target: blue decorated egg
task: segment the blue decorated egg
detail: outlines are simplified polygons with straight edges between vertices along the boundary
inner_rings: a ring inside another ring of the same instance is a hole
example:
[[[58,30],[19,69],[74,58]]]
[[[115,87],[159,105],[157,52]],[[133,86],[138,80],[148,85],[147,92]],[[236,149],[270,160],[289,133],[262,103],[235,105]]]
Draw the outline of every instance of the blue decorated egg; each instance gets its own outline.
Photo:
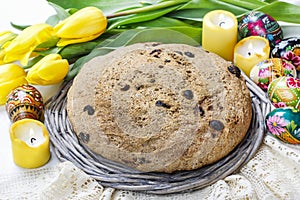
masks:
[[[271,57],[276,58],[274,57],[281,58],[282,58],[288,61],[293,64],[296,68],[298,70],[300,70],[300,38],[296,37],[292,37],[284,39],[279,43],[277,43],[271,52]]]
[[[281,28],[277,21],[269,15],[265,13],[257,11],[253,11],[248,14],[243,16],[239,22],[238,25],[238,32],[241,39],[242,39],[249,36],[260,36],[264,37],[269,40],[270,44],[272,48],[277,44],[283,39],[283,33]]]
[[[266,126],[269,133],[283,141],[292,144],[300,144],[300,110],[294,108],[288,107],[284,107],[286,108],[277,108],[267,114],[265,122],[266,122]]]
[[[268,87],[268,91],[267,92],[272,103],[275,107],[293,107],[300,110],[300,79],[293,77],[288,77],[284,76],[273,80]]]
[[[284,76],[289,76],[296,77],[297,74],[296,69],[292,64],[285,60],[280,58],[270,58],[260,62],[253,67],[250,72],[250,79],[254,81],[259,87],[265,91],[267,90],[270,83],[275,79]]]

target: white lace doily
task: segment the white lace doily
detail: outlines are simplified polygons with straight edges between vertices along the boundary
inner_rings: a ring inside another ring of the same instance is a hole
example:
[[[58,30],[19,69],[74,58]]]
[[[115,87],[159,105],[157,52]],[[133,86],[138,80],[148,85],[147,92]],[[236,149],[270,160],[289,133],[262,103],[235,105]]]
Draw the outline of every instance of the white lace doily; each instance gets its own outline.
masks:
[[[300,145],[291,145],[284,143],[269,135],[264,138],[263,143],[256,155],[241,169],[239,173],[231,175],[219,181],[212,185],[197,191],[186,193],[167,195],[153,195],[129,191],[117,190],[110,188],[105,188],[100,185],[93,179],[69,162],[60,163],[53,167],[39,169],[35,169],[16,174],[0,174],[0,199],[19,200],[17,199],[44,200],[96,200],[100,199],[111,200],[136,200],[169,200],[194,199],[223,200],[238,200],[242,199],[259,200],[297,200],[300,196],[300,180],[299,176],[300,172]]]

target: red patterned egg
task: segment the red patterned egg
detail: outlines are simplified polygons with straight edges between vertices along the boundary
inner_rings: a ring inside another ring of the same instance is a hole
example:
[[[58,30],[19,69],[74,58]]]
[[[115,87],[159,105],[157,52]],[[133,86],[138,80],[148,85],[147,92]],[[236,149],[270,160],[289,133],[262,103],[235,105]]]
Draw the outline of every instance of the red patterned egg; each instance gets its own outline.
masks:
[[[268,94],[270,99],[272,103],[276,108],[283,107],[293,107],[297,109],[300,109],[300,79],[293,77],[285,77],[285,76],[273,80],[269,86],[268,89]]]
[[[272,47],[273,47],[280,42],[283,38],[283,33],[281,28],[277,21],[269,15],[262,12],[257,11],[253,11],[248,14],[243,16],[239,22],[238,25],[238,29],[239,35],[241,39],[250,36],[260,36],[264,37],[269,40],[271,48]]]
[[[6,103],[6,111],[9,116],[10,120],[13,122],[26,118],[35,119],[41,121],[45,120],[44,119],[44,106],[43,99],[41,94],[34,86],[28,85],[22,85],[12,90],[8,96],[8,99]]]
[[[300,70],[300,37],[290,37],[292,38],[288,38],[284,39],[274,47],[271,53],[271,57],[275,57],[282,58],[290,62],[295,66],[297,70]]]
[[[250,79],[254,81],[259,87],[265,91],[267,91],[269,84],[275,79],[284,76],[289,76],[296,77],[297,73],[295,66],[285,60],[278,58],[271,58],[263,61],[255,65],[252,69],[250,73]]]

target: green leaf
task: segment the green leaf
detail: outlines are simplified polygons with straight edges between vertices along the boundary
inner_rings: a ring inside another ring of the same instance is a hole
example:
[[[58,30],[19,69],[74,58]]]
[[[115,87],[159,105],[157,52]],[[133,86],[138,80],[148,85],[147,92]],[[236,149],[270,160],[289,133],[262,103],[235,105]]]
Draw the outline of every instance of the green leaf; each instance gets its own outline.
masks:
[[[58,47],[57,46],[50,48],[46,50],[41,51],[35,50],[34,52],[38,53],[40,55],[45,56],[51,54],[57,54],[61,51],[62,47]]]
[[[144,42],[152,42],[171,43],[188,44],[194,46],[200,45],[199,43],[186,35],[177,31],[161,28],[156,28],[152,29],[143,29],[145,30],[134,29],[127,31],[123,33],[117,38],[112,42],[108,46],[115,47],[124,46],[137,43]]]
[[[49,16],[47,20],[46,19],[46,23],[52,26],[54,26],[60,21],[66,18],[78,10],[79,9],[69,8],[70,9],[65,9],[57,4],[56,4],[49,2],[49,5],[53,7],[55,9],[56,13],[55,15]]]
[[[201,43],[202,31],[201,25],[198,25],[192,26],[180,20],[175,19],[167,17],[161,17],[159,18],[154,20],[146,21],[146,22],[130,24],[131,25],[126,26],[127,29],[132,29],[139,28],[137,29],[150,28],[165,28],[177,31],[182,33],[192,38],[196,41],[200,43]]]
[[[165,16],[161,17],[160,17],[153,20],[137,23],[133,23],[122,27],[124,27],[128,29],[139,28],[143,28],[164,27],[184,26],[191,26],[191,27],[193,26],[189,24],[184,22],[183,20],[180,20],[169,17],[163,17]]]
[[[189,0],[168,0],[166,1],[162,1],[155,4],[150,5],[148,4],[143,4],[144,6],[136,8],[126,8],[125,10],[121,11],[119,11],[110,15],[107,15],[107,18],[113,18],[121,16],[132,15],[130,14],[146,13],[152,11],[163,9],[167,9],[166,8],[178,5],[181,5],[185,3],[189,2]]]
[[[37,56],[29,60],[27,65],[22,67],[25,69],[26,69],[30,68],[44,57],[45,56],[40,55],[38,56]]]
[[[259,78],[259,80],[258,78],[259,82],[267,84],[269,81],[269,79],[267,78]]]
[[[105,14],[110,14],[116,12],[120,10],[123,10],[129,7],[137,7],[141,6],[140,1],[140,0],[91,0],[48,0],[48,2],[51,2],[60,6],[66,9],[71,7],[79,9],[89,6],[94,6],[100,8],[103,12]],[[158,1],[154,0],[148,0],[147,2],[152,4]]]
[[[266,3],[272,3],[277,1],[279,0],[265,0]]]
[[[184,34],[196,41],[200,44],[202,43],[202,28],[193,27],[187,26],[188,27],[182,26],[178,27],[178,26],[176,27],[165,27],[167,28]]]
[[[232,13],[237,16],[242,15],[250,11],[249,10],[244,8],[243,8],[223,2],[219,1],[207,0],[200,0],[198,1],[191,1],[178,9],[178,10],[172,12],[167,15],[169,17],[175,18],[183,20],[183,19],[187,20],[202,21],[204,16],[210,11],[220,9],[228,11]]]
[[[245,1],[237,0],[220,0],[223,2],[243,8],[250,10],[256,9],[260,7],[268,5],[269,4],[265,2],[260,0],[249,0]]]
[[[59,40],[59,39],[58,37],[54,37],[38,45],[37,48],[50,48],[56,46],[56,45]]]
[[[300,23],[300,6],[294,5],[285,2],[281,2],[277,1],[279,2],[274,2],[270,4],[259,9],[258,10],[262,12],[266,13],[273,17],[274,19],[278,21],[282,21],[294,23]]]
[[[109,26],[107,29],[108,31],[117,27],[124,25],[135,23],[152,20],[160,17],[178,8],[178,6],[173,6],[171,7],[148,12],[135,14],[131,15],[114,18],[110,20],[109,21]]]
[[[67,10],[57,4],[49,3],[50,7],[51,5],[55,10],[57,14],[57,17],[61,20],[62,20],[70,16],[71,14],[66,11]]]
[[[49,17],[48,18],[46,21],[46,23],[52,26],[54,26],[60,21],[60,17],[59,19],[58,15],[53,15]]]
[[[16,29],[21,31],[30,26],[31,25],[18,25],[11,22],[12,23],[10,23],[12,27]]]
[[[70,60],[70,59],[77,58],[81,56],[87,55],[89,53],[98,45],[98,42],[96,41],[90,41],[92,42],[87,42],[75,44],[69,45],[65,47],[59,52],[63,59],[64,58]]]
[[[295,132],[293,131],[297,128],[297,124],[295,124],[294,120],[291,120],[291,123],[286,126],[286,127],[289,132],[290,133]]]

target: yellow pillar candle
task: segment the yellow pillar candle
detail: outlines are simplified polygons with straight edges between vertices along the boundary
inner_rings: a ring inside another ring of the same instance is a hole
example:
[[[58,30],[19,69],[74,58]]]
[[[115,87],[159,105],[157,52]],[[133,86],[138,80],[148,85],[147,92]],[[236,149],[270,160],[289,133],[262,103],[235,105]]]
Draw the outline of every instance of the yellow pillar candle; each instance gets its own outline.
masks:
[[[37,120],[31,119],[23,119],[15,122],[11,125],[10,130],[10,135],[12,147],[12,151],[14,162],[19,166],[25,168],[36,168],[41,166],[45,164],[49,161],[50,157],[50,147],[49,134],[46,128],[43,123]]]
[[[248,76],[250,75],[250,72],[253,67],[260,62],[264,60],[269,58],[270,50],[269,42],[266,38],[259,36],[250,36],[245,38],[240,41],[236,45],[234,49],[234,64],[238,67]]]
[[[236,17],[230,12],[222,10],[215,10],[206,14],[203,19],[202,38],[202,48],[206,50],[217,54],[227,60],[232,62],[233,58],[234,48],[237,42],[237,36],[238,32],[237,25],[238,23]]]

